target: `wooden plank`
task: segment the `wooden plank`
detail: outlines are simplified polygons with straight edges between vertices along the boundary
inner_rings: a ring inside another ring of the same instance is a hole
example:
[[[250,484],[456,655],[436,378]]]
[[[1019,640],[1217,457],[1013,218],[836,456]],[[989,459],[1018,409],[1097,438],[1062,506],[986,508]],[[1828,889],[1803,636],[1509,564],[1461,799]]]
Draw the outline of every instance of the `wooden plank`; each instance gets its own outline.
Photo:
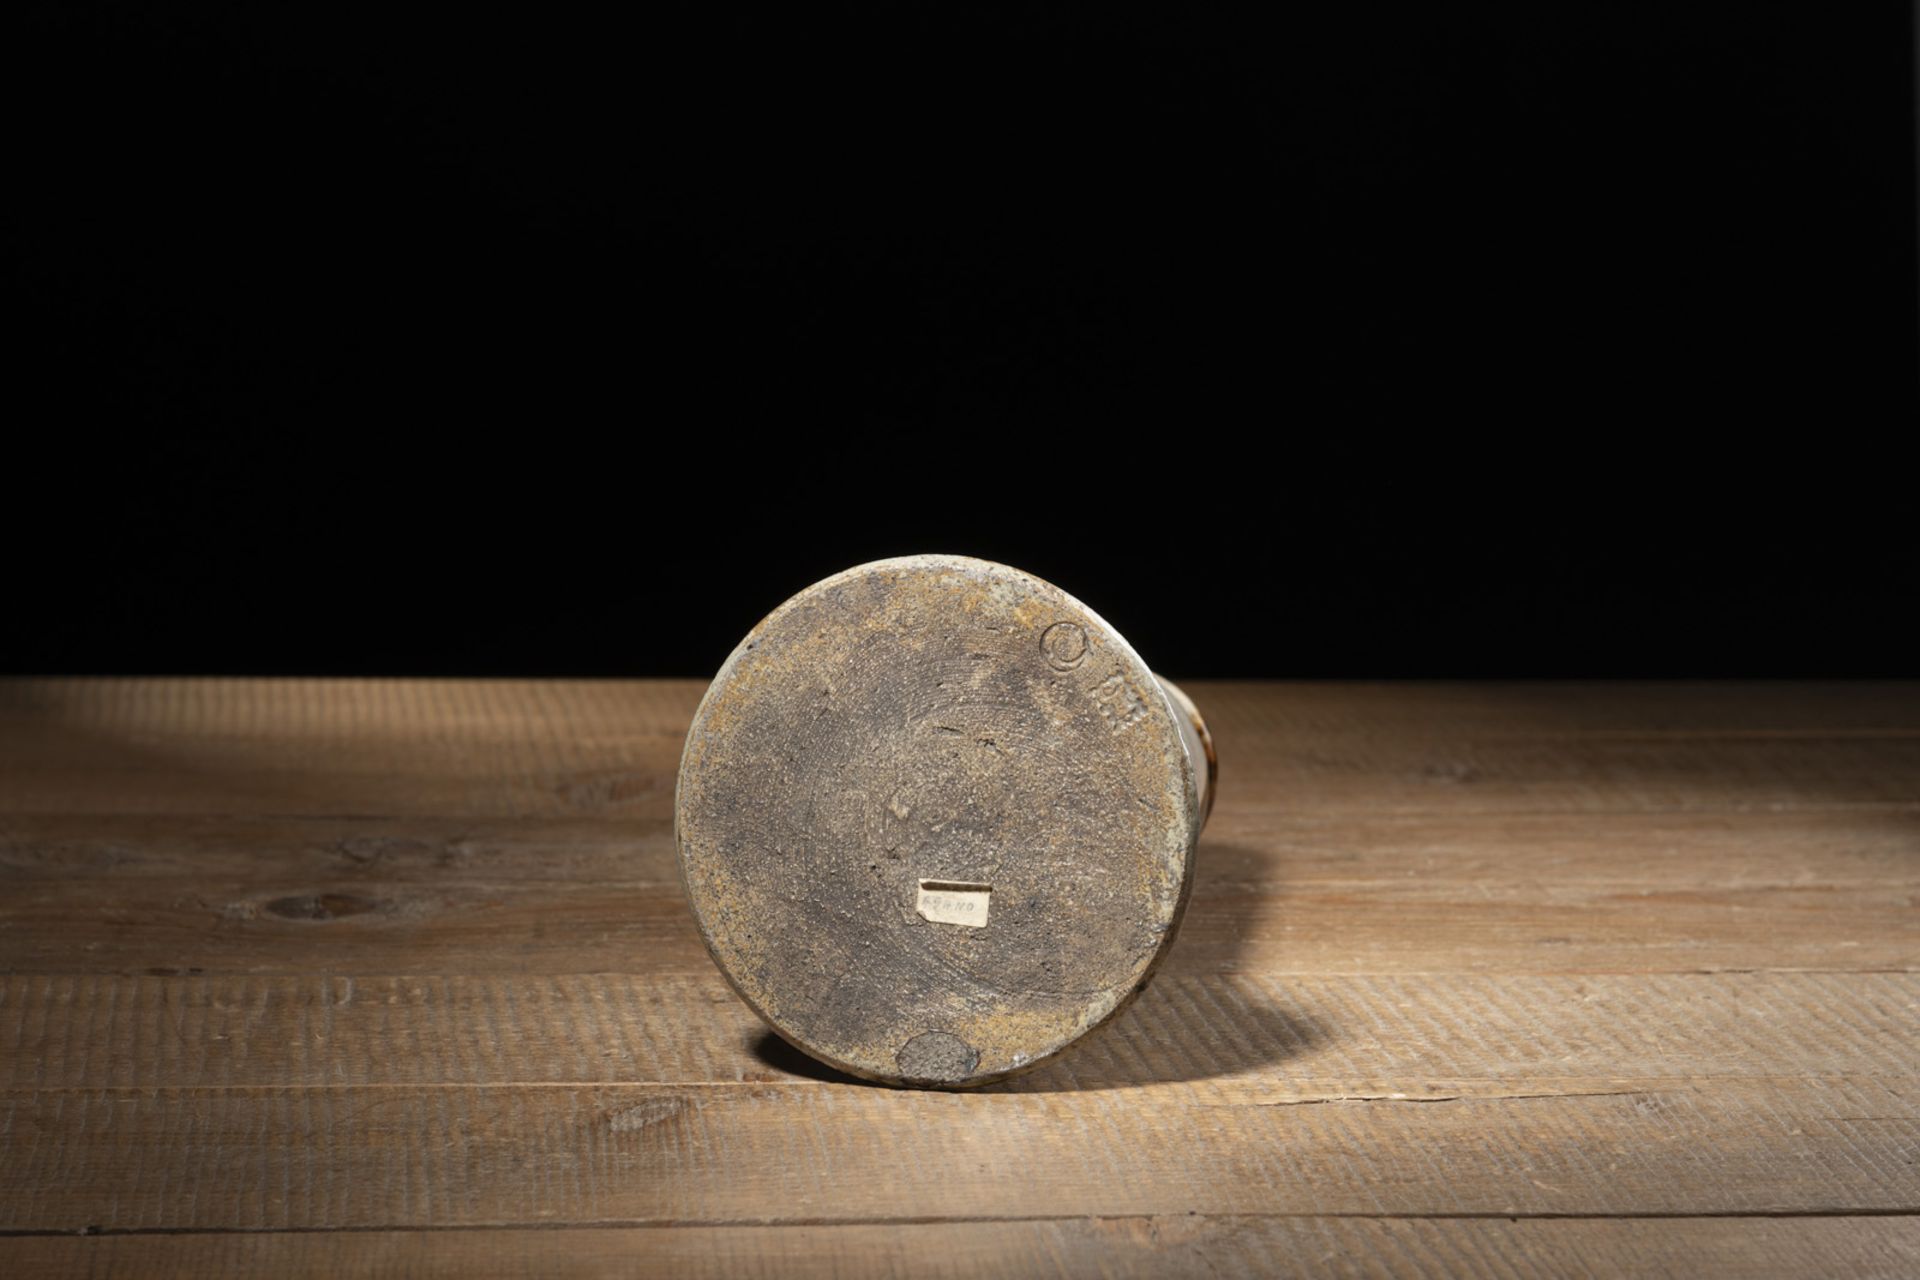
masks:
[[[955,1270],[1269,1271],[1276,1256],[1358,1273],[1913,1272],[1913,1217],[1770,1216],[1920,1213],[1920,989],[1920,684],[1749,686],[1486,685],[1202,686],[1227,769],[1186,926],[1171,963],[1136,1007],[1072,1057],[988,1094],[909,1095],[844,1084],[768,1038],[714,975],[684,916],[668,825],[673,773],[699,682],[31,681],[0,691],[0,1078],[0,1230],[280,1233],[0,1240],[0,1254],[141,1271],[454,1269],[550,1272],[559,1256],[596,1268],[715,1255],[752,1274],[773,1234],[821,1272],[953,1258]],[[573,1222],[605,1230],[485,1231]],[[1708,1215],[1609,1223],[1603,1214]]]
[[[1499,681],[1183,681],[1210,719],[1238,737],[1312,736],[1335,732],[1481,736],[1485,734],[1714,737],[1907,733],[1920,729],[1920,681],[1693,681],[1519,680]]]
[[[1167,972],[1678,972],[1772,968],[1832,971],[1920,970],[1920,810],[1698,815],[1690,814],[1409,818],[1252,817],[1223,806],[1200,850],[1195,890]],[[11,896],[0,942],[0,972],[188,972],[383,974],[416,971],[487,973],[615,971],[704,974],[712,968],[681,900],[670,830],[665,821],[509,821],[15,818],[0,821],[0,879]]]
[[[33,724],[35,732],[74,733],[148,743],[153,739],[271,739],[360,744],[396,737],[426,742],[497,736],[586,742],[683,733],[707,684],[698,680],[317,678],[90,677],[0,679],[0,718]],[[1850,685],[1837,685],[1832,693],[1853,702]]]
[[[1161,976],[1114,1022],[1061,1060],[998,1088],[1022,1093],[1174,1086],[1187,1102],[1285,1102],[1327,1097],[1489,1095],[1794,1078],[1920,1078],[1920,975],[1749,974],[1600,977],[1433,975],[1366,977],[1239,975]],[[17,1089],[367,1086],[589,1083],[803,1083],[821,1071],[777,1042],[717,977],[595,976],[209,977],[16,976],[0,981],[0,1087]]]
[[[359,682],[12,682],[0,718],[0,813],[469,815],[667,817],[681,734],[698,692],[697,683]],[[1748,705],[1686,685],[1640,707],[1660,720],[1635,722],[1620,706],[1600,712],[1610,694],[1573,687],[1444,689],[1429,697],[1416,685],[1352,698],[1360,718],[1344,729],[1321,726],[1339,705],[1309,686],[1228,686],[1210,691],[1224,769],[1220,804],[1272,805],[1294,813],[1764,811],[1920,804],[1920,687],[1902,683],[1813,699],[1820,721],[1795,720],[1801,695],[1750,690]],[[1398,720],[1387,713],[1392,693],[1407,706]],[[1460,711],[1463,696],[1481,707],[1474,717]]]
[[[1386,885],[1412,878],[1445,883],[1754,888],[1823,885],[1901,889],[1920,885],[1920,807],[1769,813],[1671,813],[1527,814],[1302,814],[1241,803],[1216,812],[1202,841],[1198,870],[1203,886],[1287,890],[1297,885]],[[0,815],[0,878],[10,884],[92,877],[137,882],[136,892],[158,892],[151,879],[259,880],[264,886],[372,877],[399,883],[558,881],[657,887],[677,894],[679,879],[670,819],[588,816],[561,818],[420,818],[185,815]]]
[[[1165,966],[1167,972],[1369,973],[1526,971],[1568,973],[1702,972],[1768,969],[1844,972],[1920,970],[1920,918],[1905,895],[1824,887],[1678,890],[1446,885],[1410,880],[1399,884],[1319,888],[1280,894],[1196,890]],[[712,967],[681,901],[645,887],[582,884],[405,886],[357,876],[321,885],[205,882],[171,896],[130,898],[124,883],[84,880],[19,888],[11,901],[0,967],[9,972],[178,972],[387,974],[419,968],[479,974],[609,971],[698,974]]]
[[[1584,1215],[1876,1212],[1920,1213],[1920,1097],[1908,1082],[1854,1079],[1742,1081],[1526,1097],[1229,1104],[1139,1098],[1126,1090],[1056,1093],[950,1094],[843,1087],[492,1086],[45,1090],[0,1092],[0,1132],[9,1135],[9,1177],[0,1191],[0,1231],[234,1230],[535,1224],[698,1224],[1150,1214]]]
[[[831,1277],[866,1274],[942,1277],[1208,1277],[1308,1272],[1328,1276],[1669,1276],[1713,1280],[1766,1276],[1844,1275],[1862,1280],[1905,1280],[1920,1270],[1920,1219],[1881,1217],[1490,1220],[1486,1219],[1246,1218],[1180,1215],[1069,1220],[782,1226],[286,1233],[0,1238],[0,1272],[16,1275],[84,1275],[100,1280],[196,1280],[208,1276],[404,1278],[433,1275],[510,1279],[576,1275],[690,1278]]]
[[[1731,742],[1694,739],[1560,739],[1454,742],[1385,736],[1373,739],[1249,747],[1229,739],[1221,747],[1222,759],[1236,761],[1239,781],[1256,789],[1247,802],[1299,813],[1426,813],[1777,812],[1863,805],[1910,806],[1920,798],[1920,738],[1765,738]],[[1244,802],[1234,794],[1236,774],[1223,771],[1218,804]]]
[[[92,677],[0,679],[0,714],[103,732],[194,737],[252,733],[361,741],[378,735],[459,736],[479,731],[519,734],[565,729],[566,736],[683,731],[707,683],[692,679],[533,679]],[[1332,731],[1457,733],[1460,729],[1595,734],[1815,734],[1920,732],[1920,682],[1910,680],[1776,681],[1181,681],[1210,718],[1236,733],[1313,735]]]
[[[134,893],[166,892],[165,881],[258,881],[262,886],[331,882],[353,877],[405,884],[463,882],[494,884],[539,881],[650,886],[678,895],[679,875],[670,818],[421,818],[66,814],[0,816],[0,879],[9,884],[69,880],[82,875],[128,883]]]
[[[360,681],[101,680],[0,682],[0,813],[353,814],[626,814],[668,817],[680,745],[702,686],[696,682]]]

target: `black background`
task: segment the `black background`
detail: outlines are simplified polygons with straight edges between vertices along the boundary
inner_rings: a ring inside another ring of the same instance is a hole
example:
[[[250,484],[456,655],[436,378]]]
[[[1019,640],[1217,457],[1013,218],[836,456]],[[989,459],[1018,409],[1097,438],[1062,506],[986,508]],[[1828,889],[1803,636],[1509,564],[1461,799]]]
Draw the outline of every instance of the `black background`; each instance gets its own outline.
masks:
[[[1209,16],[1168,7],[1077,16],[789,6],[772,18],[709,5],[616,20],[544,7],[24,9],[6,46],[9,414],[0,669],[18,672],[708,675],[761,614],[807,583],[860,560],[929,549],[979,554],[1034,570],[1083,598],[1172,676],[1920,675],[1907,615],[1916,569],[1910,453],[1917,415],[1912,32],[1902,6],[1543,5],[1516,12],[1404,3]]]

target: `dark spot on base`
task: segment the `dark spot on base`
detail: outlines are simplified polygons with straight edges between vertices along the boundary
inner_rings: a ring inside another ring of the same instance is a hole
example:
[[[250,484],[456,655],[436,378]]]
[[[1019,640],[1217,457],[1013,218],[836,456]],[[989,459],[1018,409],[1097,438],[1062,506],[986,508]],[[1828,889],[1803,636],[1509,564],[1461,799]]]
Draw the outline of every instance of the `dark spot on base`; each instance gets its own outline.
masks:
[[[908,1080],[940,1083],[961,1081],[973,1073],[979,1061],[979,1053],[962,1039],[950,1033],[935,1031],[920,1034],[907,1041],[896,1054],[896,1062],[903,1076]]]
[[[364,913],[375,909],[378,904],[372,900],[349,894],[329,893],[312,895],[298,895],[280,898],[266,904],[265,910],[269,913],[286,919],[307,920],[325,920]]]

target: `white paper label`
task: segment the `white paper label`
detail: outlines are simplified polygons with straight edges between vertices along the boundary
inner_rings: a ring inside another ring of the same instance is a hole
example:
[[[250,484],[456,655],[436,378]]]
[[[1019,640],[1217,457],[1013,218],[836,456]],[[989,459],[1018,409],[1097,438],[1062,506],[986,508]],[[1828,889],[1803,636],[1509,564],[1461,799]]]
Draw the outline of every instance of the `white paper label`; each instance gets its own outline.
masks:
[[[987,924],[991,887],[983,884],[928,880],[920,880],[918,886],[916,909],[921,916],[931,922],[953,924],[978,928]]]

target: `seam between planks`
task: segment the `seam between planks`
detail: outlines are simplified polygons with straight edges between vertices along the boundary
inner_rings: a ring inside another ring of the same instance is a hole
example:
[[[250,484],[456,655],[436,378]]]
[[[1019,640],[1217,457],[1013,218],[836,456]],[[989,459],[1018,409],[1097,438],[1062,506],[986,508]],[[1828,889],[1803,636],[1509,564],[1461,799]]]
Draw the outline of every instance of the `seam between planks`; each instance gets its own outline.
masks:
[[[856,1088],[875,1097],[919,1098],[925,1091],[896,1088],[850,1079],[824,1080],[797,1076],[754,1080],[686,1080],[682,1081],[591,1079],[421,1082],[389,1081],[346,1083],[281,1082],[240,1084],[0,1085],[0,1096],[64,1094],[272,1094],[302,1092],[352,1093],[385,1090],[424,1092],[437,1090],[734,1089]],[[1718,1082],[1754,1083],[1789,1081],[1822,1084],[1914,1079],[1910,1074],[1865,1071],[1854,1073],[1774,1073],[1731,1076],[1675,1075],[1635,1075],[1609,1078],[1616,1083],[1630,1082],[1638,1087],[1557,1091],[1536,1089],[1513,1093],[1404,1095],[1383,1093],[1334,1093],[1243,1102],[1197,1103],[1190,1105],[1225,1108],[1295,1106],[1337,1103],[1432,1104],[1631,1097]],[[934,1091],[937,1096],[972,1098],[1085,1096],[1120,1091],[1160,1090],[1190,1082],[1159,1080],[1031,1092],[988,1086],[984,1089]],[[1444,1077],[1451,1086],[1498,1082],[1489,1078]],[[1256,1087],[1274,1082],[1250,1077],[1234,1082]]]
[[[52,1229],[0,1229],[0,1239],[164,1236],[464,1233],[505,1231],[648,1230],[961,1225],[976,1224],[1150,1222],[1167,1217],[1205,1221],[1359,1220],[1364,1221],[1568,1221],[1573,1222],[1790,1220],[1840,1218],[1920,1218],[1919,1205],[1895,1208],[1822,1208],[1802,1210],[1630,1211],[1611,1213],[1549,1212],[1455,1212],[1409,1213],[1338,1211],[1130,1214],[1087,1214],[942,1216],[936,1215],[683,1219],[601,1219],[564,1222],[515,1222],[285,1227],[163,1227]]]

